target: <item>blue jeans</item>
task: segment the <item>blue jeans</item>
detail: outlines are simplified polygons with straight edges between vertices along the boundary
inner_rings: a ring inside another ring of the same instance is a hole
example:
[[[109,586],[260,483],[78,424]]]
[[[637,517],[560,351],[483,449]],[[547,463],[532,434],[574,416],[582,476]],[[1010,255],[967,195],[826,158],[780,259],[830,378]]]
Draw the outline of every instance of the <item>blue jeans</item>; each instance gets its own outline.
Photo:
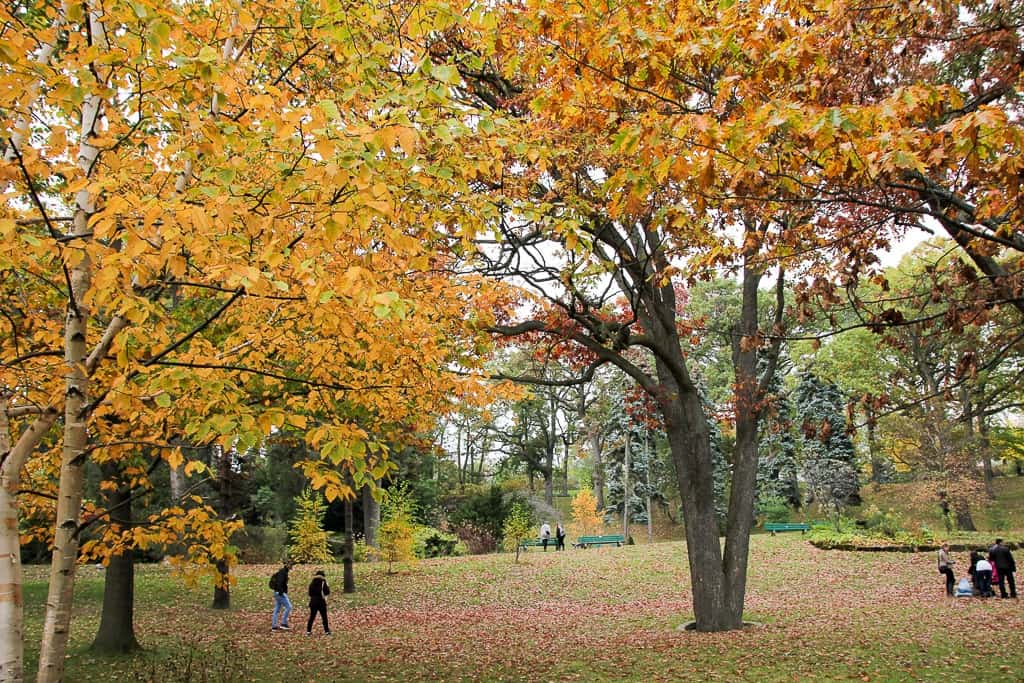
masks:
[[[286,593],[275,592],[274,595],[275,604],[272,616],[272,628],[278,628],[278,613],[281,612],[281,619],[280,623],[283,625],[288,625],[288,618],[292,609],[292,605]]]

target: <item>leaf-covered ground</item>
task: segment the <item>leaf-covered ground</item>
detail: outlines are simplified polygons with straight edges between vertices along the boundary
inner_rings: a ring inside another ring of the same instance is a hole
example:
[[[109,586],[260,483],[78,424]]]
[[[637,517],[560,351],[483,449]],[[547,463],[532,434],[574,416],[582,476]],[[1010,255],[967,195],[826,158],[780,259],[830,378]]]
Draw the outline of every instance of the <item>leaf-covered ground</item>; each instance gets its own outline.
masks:
[[[738,632],[708,635],[678,629],[693,616],[684,545],[679,543],[526,554],[518,565],[505,555],[427,561],[390,577],[379,564],[357,564],[357,594],[341,595],[341,566],[327,567],[334,593],[329,603],[333,635],[305,637],[305,587],[313,568],[300,566],[292,573],[293,631],[272,633],[269,623],[272,600],[266,585],[272,566],[241,567],[230,612],[210,610],[211,590],[187,590],[162,567],[141,566],[137,580],[136,630],[147,652],[133,657],[101,658],[86,652],[98,624],[103,570],[81,567],[67,681],[404,681],[695,680],[1024,681],[1024,604],[1015,600],[946,599],[932,554],[862,553],[817,550],[797,534],[754,537],[747,600],[747,618],[761,625]],[[41,568],[28,568],[27,601],[29,666],[34,666],[46,590]]]

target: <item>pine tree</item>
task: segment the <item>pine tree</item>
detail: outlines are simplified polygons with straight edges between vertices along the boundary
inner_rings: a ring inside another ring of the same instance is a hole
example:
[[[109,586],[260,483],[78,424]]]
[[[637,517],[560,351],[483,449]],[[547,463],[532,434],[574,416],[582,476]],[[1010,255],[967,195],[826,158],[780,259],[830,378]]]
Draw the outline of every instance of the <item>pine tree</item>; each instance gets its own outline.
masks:
[[[769,388],[770,402],[763,424],[760,437],[761,444],[757,478],[758,504],[759,511],[771,501],[780,501],[790,507],[798,509],[802,506],[798,481],[797,443],[793,429],[794,419],[794,409],[788,394],[782,391],[781,373],[776,373]]]
[[[323,527],[323,521],[326,510],[326,506],[320,494],[307,487],[296,500],[297,513],[290,526],[289,536],[292,541],[289,551],[290,558],[297,563],[323,563],[331,560],[327,533]]]
[[[810,493],[819,504],[830,513],[837,524],[843,509],[846,505],[859,501],[859,484],[855,450],[847,429],[844,397],[836,385],[821,381],[811,373],[805,373],[801,377],[795,392],[799,422],[801,426],[801,447],[804,463],[804,473]]]

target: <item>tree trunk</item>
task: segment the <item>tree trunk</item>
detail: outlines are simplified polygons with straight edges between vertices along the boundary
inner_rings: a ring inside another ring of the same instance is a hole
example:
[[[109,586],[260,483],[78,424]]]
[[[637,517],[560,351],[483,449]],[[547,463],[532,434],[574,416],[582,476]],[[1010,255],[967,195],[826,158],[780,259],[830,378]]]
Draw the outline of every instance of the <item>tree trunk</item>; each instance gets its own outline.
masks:
[[[211,460],[216,458],[215,468],[217,475],[217,502],[216,507],[219,517],[224,520],[230,513],[230,502],[232,494],[231,470],[233,462],[233,450],[227,448],[212,446],[210,450]],[[220,559],[215,563],[216,571],[212,608],[224,610],[230,609],[230,566],[226,559]]]
[[[562,471],[562,488],[561,492],[563,496],[568,496],[568,470],[570,458],[570,444],[567,439],[564,443],[564,459]]]
[[[230,567],[226,559],[221,559],[216,562],[216,579],[214,587],[214,592],[212,604],[212,609],[218,609],[225,610],[230,608]]]
[[[675,463],[683,511],[696,626],[698,631],[720,631],[740,628],[742,624],[742,607],[737,611],[734,606],[742,603],[742,599],[731,598],[726,594],[725,575],[722,570],[723,560],[715,509],[712,459],[707,421],[696,388],[683,389],[676,387],[668,369],[659,367],[659,374],[664,385],[671,388],[676,400],[663,402],[662,407],[671,454]]]
[[[992,453],[991,442],[989,436],[989,427],[987,421],[984,416],[978,415],[978,425],[980,437],[981,454],[983,466],[984,484],[987,497],[991,500],[995,498],[994,485],[994,475],[992,461]]]
[[[380,504],[374,497],[369,486],[364,486],[362,490],[362,498],[363,520],[364,538],[367,545],[375,548],[379,547],[377,535],[381,520],[380,515]]]
[[[5,587],[0,592],[0,642],[0,681],[23,681],[23,578],[20,558],[19,515],[16,497],[21,481],[21,470],[28,457],[43,436],[56,422],[58,412],[52,408],[47,410],[29,427],[12,448],[8,412],[8,404],[5,396],[0,395],[0,586]]]
[[[627,542],[629,538],[629,525],[630,485],[631,451],[631,433],[627,426],[624,453],[623,484],[623,510],[622,521],[623,535]]]
[[[964,531],[977,531],[969,508],[966,506],[962,508],[958,507],[955,509],[956,523],[957,529]]]
[[[876,419],[875,410],[869,406],[865,410],[866,417],[867,441],[868,453],[872,471],[871,480],[877,488],[882,482],[882,478],[883,464],[880,456],[877,442]]]
[[[354,521],[353,500],[350,498],[346,498],[343,505],[344,509],[344,517],[345,537],[343,557],[343,593],[354,593],[356,589],[354,575]]]
[[[105,574],[103,603],[100,626],[91,648],[95,652],[106,654],[124,654],[140,648],[135,635],[133,623],[134,605],[134,552],[130,549],[110,558]]]
[[[598,432],[595,430],[590,433],[589,437],[593,459],[592,483],[596,499],[597,510],[603,514],[605,509],[604,490],[604,469],[602,453],[602,446],[600,436]]]
[[[139,649],[133,626],[134,594],[134,551],[129,548],[110,558],[105,573],[103,603],[99,628],[91,647],[94,652],[123,654]],[[119,532],[132,518],[131,488],[123,482],[119,487],[105,496],[107,509],[111,511],[109,522]],[[115,480],[120,474],[114,464],[103,466],[104,476],[108,481]]]
[[[85,454],[88,436],[86,411],[88,406],[89,380],[85,370],[87,355],[86,338],[89,314],[85,306],[85,296],[91,285],[91,261],[84,250],[81,260],[71,271],[64,340],[66,373],[65,379],[64,431],[54,543],[38,674],[38,681],[55,683],[63,679],[65,656],[69,636],[74,584],[79,546],[79,519],[83,493]],[[90,229],[88,220],[95,210],[92,198],[86,189],[78,193],[73,233],[86,239]],[[100,101],[99,96],[90,96],[83,105],[82,121],[83,139],[91,140],[99,117]],[[98,148],[84,141],[79,162],[86,174],[98,155]],[[102,34],[102,26],[94,19],[91,23]]]

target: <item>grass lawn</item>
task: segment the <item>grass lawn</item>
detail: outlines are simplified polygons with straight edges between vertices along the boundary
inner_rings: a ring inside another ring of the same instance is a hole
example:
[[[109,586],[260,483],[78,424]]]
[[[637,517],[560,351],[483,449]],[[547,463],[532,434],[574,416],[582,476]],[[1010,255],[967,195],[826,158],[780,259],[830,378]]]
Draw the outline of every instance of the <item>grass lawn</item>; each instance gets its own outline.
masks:
[[[684,544],[673,542],[615,548],[526,553],[517,566],[509,554],[425,561],[390,577],[379,564],[357,564],[357,594],[341,595],[341,566],[326,567],[333,589],[329,609],[334,635],[305,637],[305,587],[313,571],[309,566],[293,569],[291,591],[295,604],[291,632],[270,633],[271,597],[266,585],[273,566],[242,566],[230,612],[210,610],[211,589],[187,589],[162,566],[141,566],[137,578],[136,631],[147,652],[133,657],[99,658],[86,651],[97,629],[102,592],[102,569],[80,567],[67,681],[420,681],[652,680],[657,681],[1024,681],[1024,604],[1015,600],[946,599],[933,554],[861,553],[817,550],[797,534],[752,537],[746,617],[762,626],[732,633],[708,634],[681,631],[678,627],[693,616]],[[34,673],[45,597],[44,567],[28,567],[26,572],[27,668]]]

